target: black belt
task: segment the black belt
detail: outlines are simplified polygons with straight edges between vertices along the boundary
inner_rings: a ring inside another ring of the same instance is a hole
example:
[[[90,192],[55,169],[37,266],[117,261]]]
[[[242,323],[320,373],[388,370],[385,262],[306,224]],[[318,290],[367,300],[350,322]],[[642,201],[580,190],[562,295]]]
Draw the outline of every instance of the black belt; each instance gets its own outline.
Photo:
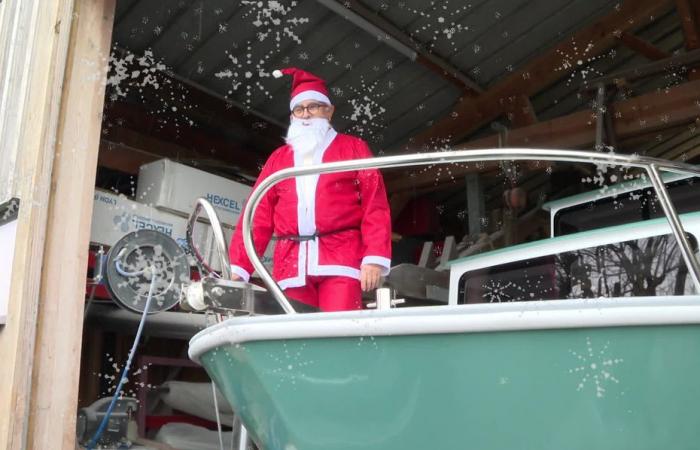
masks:
[[[307,241],[314,240],[319,237],[335,234],[350,230],[360,230],[356,227],[349,227],[347,228],[324,232],[316,232],[310,235],[289,235],[273,236],[272,239],[276,241],[281,240],[289,240],[297,242],[302,242]]]

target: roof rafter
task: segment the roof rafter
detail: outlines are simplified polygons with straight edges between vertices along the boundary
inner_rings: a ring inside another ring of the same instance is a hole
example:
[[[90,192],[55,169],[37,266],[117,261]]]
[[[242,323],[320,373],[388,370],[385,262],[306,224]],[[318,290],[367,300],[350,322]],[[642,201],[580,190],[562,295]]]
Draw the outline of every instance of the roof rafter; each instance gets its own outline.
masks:
[[[675,87],[616,102],[610,105],[610,109],[615,112],[613,122],[616,135],[621,139],[689,123],[700,120],[700,80],[685,83]],[[510,130],[508,136],[508,147],[583,148],[593,146],[595,139],[595,111],[585,110],[551,120],[520,128]],[[387,185],[390,192],[395,192],[459,180],[464,174],[493,169],[493,165],[485,164],[481,169],[472,164],[467,167],[453,167],[448,172],[439,166],[410,177],[404,175],[387,178]],[[498,136],[494,135],[461,144],[456,149],[494,148],[498,146]]]
[[[406,56],[456,85],[473,93],[481,93],[485,91],[476,81],[464,74],[462,70],[456,67],[444,59],[424,49],[421,44],[416,41],[390,22],[372,11],[357,0],[346,0],[341,3],[335,0],[316,0],[321,4],[359,26],[362,21],[366,23],[364,27],[367,32],[374,30],[377,38],[383,40]],[[391,39],[395,40],[399,45],[392,45]],[[403,46],[403,51],[398,47]]]
[[[577,64],[572,64],[564,70],[562,62],[562,55],[578,55],[577,46],[590,43],[587,53],[588,57],[599,55],[617,43],[616,34],[637,29],[653,21],[663,13],[673,7],[670,0],[627,0],[612,12],[591,25],[581,30],[543,54],[532,59],[519,70],[513,72],[484,93],[474,98],[470,97],[462,97],[447,116],[411,139],[407,147],[413,149],[423,147],[438,139],[453,143],[459,141],[482,126],[504,114],[504,100],[514,95],[531,96],[567,75]]]
[[[685,40],[686,49],[693,49],[700,48],[700,2],[688,0],[675,0],[676,7],[681,23]]]
[[[630,33],[624,32],[616,36],[624,46],[649,59],[654,60],[664,59],[670,57],[669,53],[660,49],[649,42]]]

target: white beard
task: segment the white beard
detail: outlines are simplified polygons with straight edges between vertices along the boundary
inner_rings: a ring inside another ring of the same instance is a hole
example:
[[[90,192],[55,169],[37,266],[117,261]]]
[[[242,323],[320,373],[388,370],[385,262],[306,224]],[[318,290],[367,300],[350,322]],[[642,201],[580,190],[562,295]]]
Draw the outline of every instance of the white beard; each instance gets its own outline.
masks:
[[[304,155],[312,153],[323,141],[327,133],[331,127],[327,118],[314,118],[306,119],[292,118],[286,138],[287,144],[291,145],[294,151]]]

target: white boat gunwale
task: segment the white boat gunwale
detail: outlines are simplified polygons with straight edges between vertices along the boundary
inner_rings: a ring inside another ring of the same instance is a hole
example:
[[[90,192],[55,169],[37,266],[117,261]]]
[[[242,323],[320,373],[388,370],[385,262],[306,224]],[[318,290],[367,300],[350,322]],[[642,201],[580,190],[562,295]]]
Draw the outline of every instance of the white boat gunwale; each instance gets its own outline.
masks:
[[[201,331],[190,340],[189,357],[199,363],[202,355],[218,347],[260,341],[339,338],[474,333],[586,328],[679,325],[700,324],[700,295],[679,296],[553,300],[491,304],[475,304],[401,308],[383,311],[365,310],[346,312],[318,313],[231,318]]]

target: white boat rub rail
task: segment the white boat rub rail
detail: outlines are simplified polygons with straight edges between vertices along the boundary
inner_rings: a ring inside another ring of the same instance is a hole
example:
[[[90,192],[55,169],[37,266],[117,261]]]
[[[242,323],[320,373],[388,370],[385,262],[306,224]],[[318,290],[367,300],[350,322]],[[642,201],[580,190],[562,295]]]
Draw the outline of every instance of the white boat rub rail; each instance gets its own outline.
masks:
[[[199,363],[202,355],[218,347],[258,341],[328,338],[368,337],[493,332],[560,329],[668,325],[700,324],[700,295],[689,296],[559,300],[487,304],[403,308],[385,311],[362,311],[285,315],[232,318],[202,331],[193,337],[189,346],[189,357]]]
[[[264,195],[271,187],[282,180],[298,176],[374,168],[378,169],[416,166],[430,164],[444,164],[462,162],[512,161],[521,160],[575,162],[603,165],[610,165],[641,168],[645,170],[655,190],[694,283],[697,290],[700,291],[700,265],[694,255],[679,218],[660,175],[659,170],[681,174],[700,175],[700,168],[689,164],[636,155],[625,155],[585,151],[553,149],[500,148],[492,149],[459,150],[443,152],[420,153],[342,161],[309,166],[284,169],[274,173],[260,183],[252,193],[243,212],[242,231],[244,246],[255,269],[272,294],[287,314],[295,314],[294,310],[277,284],[262,263],[255,249],[252,237],[253,214]]]

